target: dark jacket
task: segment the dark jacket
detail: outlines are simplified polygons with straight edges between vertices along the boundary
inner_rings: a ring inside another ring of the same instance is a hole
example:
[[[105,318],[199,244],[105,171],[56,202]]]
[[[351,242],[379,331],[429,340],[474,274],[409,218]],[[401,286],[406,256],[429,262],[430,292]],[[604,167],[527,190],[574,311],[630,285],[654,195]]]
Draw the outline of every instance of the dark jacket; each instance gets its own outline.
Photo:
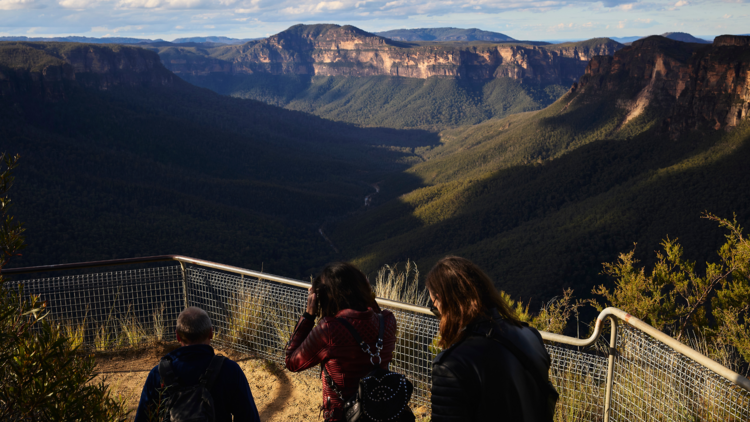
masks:
[[[550,366],[550,359],[538,331],[527,326],[518,327],[505,322],[493,308],[492,318],[480,318],[465,328],[467,333],[463,339],[442,352],[433,361],[431,397],[432,409],[432,422],[459,421],[463,422],[478,421],[536,422],[545,420],[542,388],[513,354],[501,344],[486,336],[490,328],[510,341],[529,356],[539,371],[547,374]]]
[[[370,362],[370,356],[361,349],[345,326],[335,318],[343,317],[357,330],[363,341],[367,343],[374,353],[379,327],[379,322],[376,314],[371,308],[364,312],[347,309],[341,311],[334,317],[323,317],[316,326],[312,318],[301,317],[286,348],[286,368],[293,372],[302,371],[320,363],[324,364],[331,377],[346,399],[354,395],[358,387],[359,380],[375,368]],[[394,315],[386,309],[383,313],[385,327],[383,348],[380,353],[382,360],[381,367],[386,369],[392,358],[396,340],[396,321]],[[339,398],[327,384],[322,375],[323,391],[323,410],[325,419],[333,421],[343,420],[342,409],[343,404]]]
[[[211,391],[215,406],[216,422],[231,422],[234,415],[234,422],[260,422],[259,415],[245,375],[237,363],[227,358],[223,362],[217,378]],[[180,347],[168,355],[172,358],[173,369],[182,382],[189,385],[197,384],[200,376],[204,374],[214,354],[213,348],[209,345],[192,345]],[[157,403],[159,396],[157,389],[161,387],[161,378],[159,374],[158,365],[150,371],[144,386],[134,422],[147,422],[149,407]]]

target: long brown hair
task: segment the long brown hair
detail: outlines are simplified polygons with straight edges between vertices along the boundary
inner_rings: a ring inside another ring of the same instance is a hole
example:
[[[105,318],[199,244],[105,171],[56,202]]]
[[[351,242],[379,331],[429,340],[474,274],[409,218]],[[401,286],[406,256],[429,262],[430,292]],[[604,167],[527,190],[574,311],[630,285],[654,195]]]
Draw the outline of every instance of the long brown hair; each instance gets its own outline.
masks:
[[[318,316],[322,317],[329,316],[334,316],[343,309],[353,309],[359,311],[365,311],[369,307],[377,308],[371,287],[365,275],[357,268],[351,264],[344,262],[337,262],[328,265],[312,282],[312,286],[318,297]]]
[[[487,313],[492,308],[496,308],[499,314],[508,322],[517,326],[523,325],[495,288],[491,280],[482,270],[469,260],[455,256],[447,256],[439,261],[431,270],[426,277],[426,286],[430,292],[439,298],[441,317],[439,331],[440,335],[439,347],[446,348],[460,340],[463,336],[462,329],[479,316]]]

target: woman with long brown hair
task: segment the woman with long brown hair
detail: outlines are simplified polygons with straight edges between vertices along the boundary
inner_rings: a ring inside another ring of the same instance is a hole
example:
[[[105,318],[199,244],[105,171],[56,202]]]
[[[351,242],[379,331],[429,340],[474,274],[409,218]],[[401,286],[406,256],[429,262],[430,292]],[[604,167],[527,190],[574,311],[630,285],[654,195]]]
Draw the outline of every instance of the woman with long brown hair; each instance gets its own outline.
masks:
[[[308,294],[306,311],[300,319],[286,347],[286,367],[293,372],[301,371],[318,364],[322,364],[323,403],[321,407],[325,421],[345,421],[344,402],[354,396],[359,385],[359,381],[375,368],[387,369],[395,350],[397,324],[394,315],[388,310],[381,311],[374,299],[375,296],[365,275],[351,264],[339,262],[327,266],[313,282]],[[405,404],[393,421],[414,420],[413,415]],[[315,317],[321,318],[316,326]]]
[[[433,303],[432,310],[440,317],[439,344],[444,350],[433,361],[432,406],[432,422],[457,421],[551,421],[556,393],[549,383],[548,374],[550,359],[538,331],[521,322],[496,289],[488,276],[469,260],[452,255],[440,260],[427,275],[426,285]]]

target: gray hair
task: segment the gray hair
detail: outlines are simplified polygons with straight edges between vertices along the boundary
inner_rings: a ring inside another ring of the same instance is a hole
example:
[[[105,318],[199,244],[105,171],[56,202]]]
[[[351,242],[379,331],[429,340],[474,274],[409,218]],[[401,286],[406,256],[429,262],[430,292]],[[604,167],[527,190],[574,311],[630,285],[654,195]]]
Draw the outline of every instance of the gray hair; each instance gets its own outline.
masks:
[[[212,323],[207,313],[203,310],[197,307],[188,307],[181,312],[177,318],[176,331],[185,343],[199,343],[204,341],[210,336],[212,328]]]

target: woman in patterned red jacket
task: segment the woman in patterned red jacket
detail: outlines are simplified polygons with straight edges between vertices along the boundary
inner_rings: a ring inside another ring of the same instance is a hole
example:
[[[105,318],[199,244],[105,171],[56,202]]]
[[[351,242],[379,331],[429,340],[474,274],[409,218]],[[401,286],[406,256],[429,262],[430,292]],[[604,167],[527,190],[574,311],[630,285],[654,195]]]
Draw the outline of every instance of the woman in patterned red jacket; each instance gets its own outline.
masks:
[[[359,380],[375,368],[370,358],[355,341],[352,335],[338,318],[343,318],[355,328],[364,342],[374,351],[379,331],[379,320],[376,314],[381,312],[374,299],[374,295],[365,275],[353,265],[346,263],[336,263],[328,265],[313,282],[308,294],[307,309],[299,321],[285,350],[287,370],[298,372],[319,364],[324,366],[335,386],[341,392],[341,398],[327,381],[325,375],[321,374],[323,385],[323,403],[321,407],[325,421],[344,421],[342,397],[347,400],[357,392]],[[386,310],[382,312],[385,326],[380,366],[385,369],[391,361],[396,341],[396,319],[390,311]],[[316,326],[315,321],[316,316],[322,317]]]

